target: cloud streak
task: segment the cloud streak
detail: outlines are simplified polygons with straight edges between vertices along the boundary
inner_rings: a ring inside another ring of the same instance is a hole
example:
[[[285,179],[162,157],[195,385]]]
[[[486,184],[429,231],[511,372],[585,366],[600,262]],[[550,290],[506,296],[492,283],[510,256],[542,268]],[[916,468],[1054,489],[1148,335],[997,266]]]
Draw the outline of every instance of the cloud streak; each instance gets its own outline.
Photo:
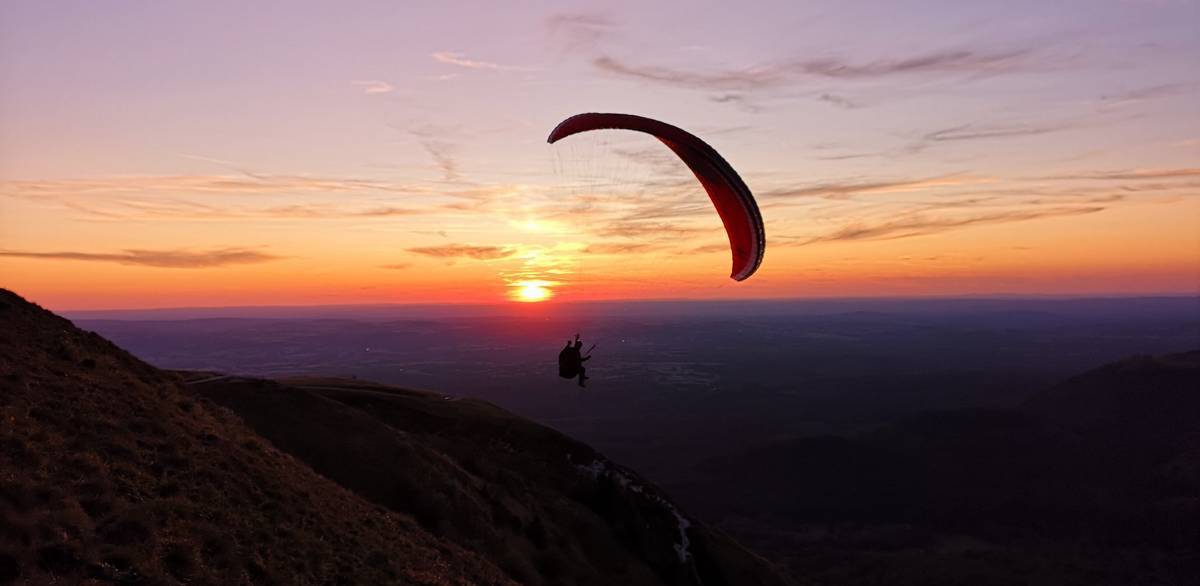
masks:
[[[561,40],[569,50],[590,49],[595,48],[616,34],[617,24],[609,18],[600,14],[588,13],[554,14],[546,20],[546,27],[551,38]]]
[[[750,101],[745,95],[735,92],[728,92],[711,96],[710,95],[709,100],[715,103],[730,104],[735,105],[747,112],[752,113],[758,113],[762,111],[762,107]]]
[[[513,256],[517,251],[510,247],[461,245],[462,244],[451,244],[440,246],[418,247],[406,249],[410,252],[421,255],[437,258],[469,258],[479,260],[495,260]]]
[[[1032,136],[1043,135],[1068,129],[1072,127],[1066,124],[1033,126],[999,126],[983,127],[967,124],[935,131],[927,134],[921,139],[925,142],[945,142]]]
[[[1097,206],[1086,207],[1063,207],[1035,210],[1023,210],[1007,211],[956,218],[933,218],[920,215],[913,215],[899,219],[873,224],[859,223],[847,225],[838,230],[822,236],[799,241],[794,245],[801,246],[822,242],[876,240],[892,240],[929,235],[971,226],[1025,221],[1043,218],[1089,214],[1102,211],[1107,208]]]
[[[1066,180],[1075,180],[1079,179],[1092,180],[1117,180],[1126,181],[1176,179],[1184,179],[1200,177],[1200,168],[1171,168],[1167,169],[1143,169],[1095,172],[1081,174],[1052,176],[1047,179]]]
[[[858,181],[830,182],[802,188],[778,188],[761,192],[764,198],[783,198],[812,197],[835,200],[849,199],[859,194],[910,192],[936,188],[959,186],[986,182],[986,179],[962,174],[951,174],[926,178],[877,181]]]
[[[515,66],[503,65],[492,62],[468,58],[463,53],[441,51],[443,52],[435,52],[430,55],[433,60],[439,63],[470,69],[481,70],[504,71],[526,71],[530,68]]]
[[[586,254],[611,255],[615,255],[638,252],[646,252],[659,249],[660,247],[656,245],[647,243],[598,243],[589,245],[581,251]]]
[[[713,91],[750,91],[768,89],[793,83],[806,78],[846,80],[864,80],[906,75],[933,74],[963,74],[984,75],[1006,73],[1028,67],[1029,50],[996,51],[947,50],[898,59],[888,59],[857,63],[835,58],[803,59],[751,67],[706,71],[674,69],[669,67],[631,64],[608,56],[601,56],[593,59],[593,66],[604,72],[622,77],[694,89]]]
[[[153,175],[119,176],[88,179],[0,181],[0,195],[19,197],[34,197],[76,195],[101,195],[172,192],[226,194],[287,194],[342,193],[373,191],[392,193],[429,193],[434,190],[416,185],[368,179],[337,177],[318,177],[299,175],[270,175],[245,173],[238,175]]]
[[[163,268],[195,269],[219,267],[233,265],[256,264],[278,260],[282,257],[244,248],[227,248],[195,252],[179,250],[150,250],[130,249],[117,253],[98,253],[65,251],[43,252],[0,250],[0,257],[54,260],[64,260],[94,262],[102,262]]]
[[[392,85],[386,82],[378,80],[366,80],[362,81],[354,81],[350,83],[355,86],[362,87],[364,94],[385,94],[393,92],[396,89]]]
[[[421,145],[433,160],[436,166],[441,170],[444,180],[450,182],[456,182],[461,179],[460,168],[455,153],[457,146],[438,137],[443,133],[433,128],[425,127],[409,131],[413,136],[417,137]]]
[[[307,219],[317,220],[389,218],[413,216],[428,212],[424,210],[383,205],[372,207],[347,208],[337,205],[298,204],[266,207],[221,206],[179,199],[159,199],[123,197],[115,201],[93,201],[87,198],[68,199],[62,202],[64,206],[96,219],[120,221],[179,220],[274,220]]]

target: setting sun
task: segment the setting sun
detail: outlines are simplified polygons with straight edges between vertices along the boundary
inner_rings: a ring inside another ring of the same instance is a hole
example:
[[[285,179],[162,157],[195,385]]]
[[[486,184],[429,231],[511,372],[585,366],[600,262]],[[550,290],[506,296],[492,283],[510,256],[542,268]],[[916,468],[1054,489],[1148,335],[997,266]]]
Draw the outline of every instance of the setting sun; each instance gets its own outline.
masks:
[[[553,294],[551,290],[547,287],[548,283],[540,281],[529,281],[516,284],[516,289],[513,296],[515,301],[524,302],[540,302],[549,299]]]

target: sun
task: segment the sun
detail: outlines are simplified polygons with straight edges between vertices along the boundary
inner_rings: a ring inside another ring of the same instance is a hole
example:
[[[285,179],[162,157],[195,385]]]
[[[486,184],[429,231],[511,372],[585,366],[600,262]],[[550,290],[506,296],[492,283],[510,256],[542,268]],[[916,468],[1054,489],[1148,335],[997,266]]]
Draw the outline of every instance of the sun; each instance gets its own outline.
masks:
[[[513,299],[520,302],[532,303],[545,301],[552,297],[553,293],[546,282],[538,281],[527,281],[515,284],[516,288],[513,292]]]
[[[548,299],[551,295],[550,289],[537,285],[524,285],[518,290],[517,295],[519,300],[525,302],[539,302]]]

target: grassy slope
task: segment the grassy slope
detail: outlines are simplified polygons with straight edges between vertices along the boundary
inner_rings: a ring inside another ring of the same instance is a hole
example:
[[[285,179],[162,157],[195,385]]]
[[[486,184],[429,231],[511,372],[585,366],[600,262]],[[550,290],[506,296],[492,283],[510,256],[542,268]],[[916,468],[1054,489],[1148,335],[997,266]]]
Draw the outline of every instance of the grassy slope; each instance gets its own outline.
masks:
[[[88,333],[5,290],[0,290],[0,582],[58,583],[133,581],[144,583],[356,583],[487,584],[508,582],[503,573],[482,558],[421,529],[411,518],[372,503],[330,481],[264,441],[228,411],[196,396],[173,375],[154,369],[96,335]]]
[[[198,392],[237,412],[262,435],[337,482],[390,509],[414,515],[426,529],[481,553],[523,584],[781,584],[781,580],[766,563],[727,538],[695,522],[687,530],[689,559],[681,564],[676,548],[681,542],[680,526],[669,500],[654,487],[575,440],[484,402],[351,380],[302,378],[273,381],[239,378],[208,380],[205,374],[188,374]],[[601,461],[606,471],[597,477],[583,469]]]

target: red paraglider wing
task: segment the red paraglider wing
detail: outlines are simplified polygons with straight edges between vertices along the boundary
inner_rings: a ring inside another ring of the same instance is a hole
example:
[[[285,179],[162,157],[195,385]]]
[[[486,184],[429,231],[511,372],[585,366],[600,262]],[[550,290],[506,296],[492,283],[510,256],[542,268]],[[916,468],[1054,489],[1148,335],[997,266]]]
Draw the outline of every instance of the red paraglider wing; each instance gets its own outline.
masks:
[[[618,129],[642,132],[656,137],[674,152],[690,168],[707,192],[724,224],[730,243],[733,259],[731,278],[740,282],[751,276],[761,264],[765,249],[765,232],[760,212],[751,192],[732,167],[711,147],[695,136],[675,126],[652,119],[634,115],[609,113],[586,113],[573,116],[560,123],[549,135],[548,142],[552,143],[577,133],[603,129]]]

